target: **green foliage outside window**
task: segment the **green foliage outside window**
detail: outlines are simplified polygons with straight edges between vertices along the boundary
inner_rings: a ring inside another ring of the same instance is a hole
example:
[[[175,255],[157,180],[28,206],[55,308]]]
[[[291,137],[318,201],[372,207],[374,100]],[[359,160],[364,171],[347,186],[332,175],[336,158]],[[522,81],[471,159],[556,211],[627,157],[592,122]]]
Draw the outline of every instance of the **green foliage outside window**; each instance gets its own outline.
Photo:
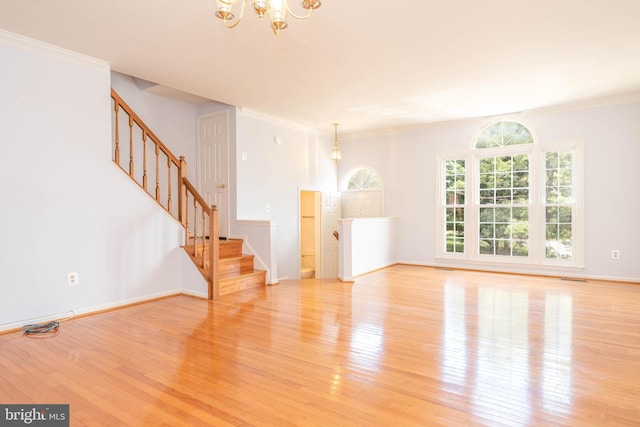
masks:
[[[509,146],[513,145],[530,144],[534,143],[532,135],[528,129],[520,123],[508,121],[502,121],[488,127],[482,131],[476,142],[475,147],[478,148],[489,148]]]
[[[545,217],[546,223],[545,256],[549,259],[572,259],[573,235],[573,204],[574,200],[573,193],[573,155],[571,151],[559,151],[557,152],[547,152],[545,160],[546,169],[545,178]]]
[[[478,249],[480,254],[515,256],[528,256],[529,220],[529,155],[524,155],[486,157],[479,159],[479,200],[480,204],[479,243]]]
[[[445,220],[446,252],[451,253],[464,253],[464,248],[465,192],[465,175],[466,173],[464,160],[447,160],[445,164]]]
[[[353,173],[350,178],[347,186],[348,190],[378,189],[382,189],[382,180],[380,176],[375,173],[372,169],[368,168],[360,168]]]

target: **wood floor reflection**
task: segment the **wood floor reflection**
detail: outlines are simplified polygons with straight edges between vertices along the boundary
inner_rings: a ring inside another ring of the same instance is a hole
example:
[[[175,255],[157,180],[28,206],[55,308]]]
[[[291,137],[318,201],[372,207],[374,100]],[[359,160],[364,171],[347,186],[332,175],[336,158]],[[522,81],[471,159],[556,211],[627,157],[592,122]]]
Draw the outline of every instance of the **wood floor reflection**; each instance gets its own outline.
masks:
[[[65,322],[57,338],[31,340],[16,333],[0,336],[0,403],[70,403],[71,426],[165,425],[302,426],[568,425],[573,426],[640,425],[640,285],[565,281],[555,279],[454,271],[408,266],[396,266],[360,277],[353,284],[329,280],[283,281],[280,285],[228,295],[215,302],[180,296]]]

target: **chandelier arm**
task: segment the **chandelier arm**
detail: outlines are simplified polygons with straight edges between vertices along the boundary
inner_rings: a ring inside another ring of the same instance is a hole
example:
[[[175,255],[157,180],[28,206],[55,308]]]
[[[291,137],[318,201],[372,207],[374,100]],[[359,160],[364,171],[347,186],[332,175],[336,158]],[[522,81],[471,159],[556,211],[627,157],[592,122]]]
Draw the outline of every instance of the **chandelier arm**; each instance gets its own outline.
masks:
[[[223,21],[225,28],[235,28],[240,22],[242,17],[241,16],[232,24],[228,24],[229,20],[225,19]]]
[[[235,28],[240,22],[243,16],[247,0],[242,0],[242,4],[240,14],[233,24],[228,24],[229,20],[225,19],[223,19],[224,26],[227,28]],[[220,0],[224,3],[226,3],[232,5],[236,3],[236,1],[230,2],[224,0]]]
[[[312,12],[311,10],[305,15],[297,15],[288,8],[288,5],[287,8],[287,12],[293,17],[297,19],[302,20],[306,19],[310,17]]]
[[[230,29],[234,28],[239,24],[240,20],[241,19],[236,20],[233,24],[228,24],[229,21],[225,19],[223,22],[225,27],[226,28],[230,28]]]
[[[305,15],[298,15],[292,11],[288,5],[288,2],[285,0],[283,2],[288,13],[293,17],[297,19],[302,20],[309,18],[311,16],[313,9],[309,8],[307,14]]]

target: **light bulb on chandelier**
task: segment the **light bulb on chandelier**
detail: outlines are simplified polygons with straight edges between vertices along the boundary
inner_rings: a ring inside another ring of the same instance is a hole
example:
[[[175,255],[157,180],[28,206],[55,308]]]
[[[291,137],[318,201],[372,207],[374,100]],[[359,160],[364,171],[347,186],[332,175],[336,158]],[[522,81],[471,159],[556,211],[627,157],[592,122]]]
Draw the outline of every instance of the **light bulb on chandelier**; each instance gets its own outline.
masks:
[[[320,0],[303,0],[300,6],[307,11],[303,15],[299,15],[293,12],[288,5],[286,0],[253,0],[252,6],[261,22],[264,18],[265,14],[269,13],[271,23],[271,27],[277,37],[282,30],[288,27],[286,20],[287,13],[297,19],[307,19],[313,11],[321,6]],[[243,16],[245,7],[248,0],[217,0],[218,11],[214,14],[223,21],[226,28],[233,28],[238,25]],[[235,19],[234,6],[241,2],[240,12],[236,21]]]

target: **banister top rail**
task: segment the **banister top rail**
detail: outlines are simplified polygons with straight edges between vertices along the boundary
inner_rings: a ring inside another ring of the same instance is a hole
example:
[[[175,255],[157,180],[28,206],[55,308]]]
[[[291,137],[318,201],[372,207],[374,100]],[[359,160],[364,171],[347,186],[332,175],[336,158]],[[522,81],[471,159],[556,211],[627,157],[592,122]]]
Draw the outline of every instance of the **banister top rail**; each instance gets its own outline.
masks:
[[[170,150],[150,129],[144,122],[133,110],[119,95],[115,90],[111,89],[111,96],[119,107],[123,108],[134,122],[157,144],[159,149],[176,165],[180,164],[179,160]]]
[[[183,182],[187,189],[201,206],[207,213],[211,209],[210,207],[205,200],[197,191],[187,178],[183,178]]]

